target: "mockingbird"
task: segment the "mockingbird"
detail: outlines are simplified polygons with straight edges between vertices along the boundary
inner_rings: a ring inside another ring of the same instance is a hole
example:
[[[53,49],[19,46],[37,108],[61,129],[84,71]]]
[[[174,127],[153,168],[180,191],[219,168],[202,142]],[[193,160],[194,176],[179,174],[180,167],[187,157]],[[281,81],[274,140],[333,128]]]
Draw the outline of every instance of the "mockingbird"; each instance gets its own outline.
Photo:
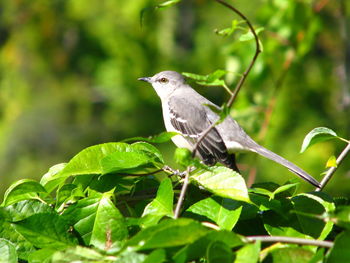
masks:
[[[185,81],[184,77],[179,73],[172,71],[163,71],[151,77],[145,77],[137,79],[150,83],[153,87],[160,98],[162,103],[164,121],[167,131],[174,131],[180,134],[173,137],[172,139],[176,146],[182,148],[186,148],[192,151],[196,143],[207,128],[218,120],[219,116],[207,106],[210,105],[219,109],[220,108],[198,93],[190,86]],[[320,185],[314,178],[297,166],[280,156],[261,146],[248,136],[235,120],[228,116],[220,123],[211,129],[198,145],[197,150],[197,155],[206,165],[213,165],[219,162],[232,169],[238,171],[235,161],[235,152],[249,151],[257,153],[282,165],[308,182],[317,187]]]

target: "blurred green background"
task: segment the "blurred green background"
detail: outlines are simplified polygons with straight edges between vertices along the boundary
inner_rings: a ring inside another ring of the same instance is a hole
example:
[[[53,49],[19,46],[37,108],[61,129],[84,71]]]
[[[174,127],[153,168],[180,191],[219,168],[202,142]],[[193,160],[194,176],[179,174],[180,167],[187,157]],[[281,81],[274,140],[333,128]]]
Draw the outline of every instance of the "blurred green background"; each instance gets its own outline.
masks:
[[[214,1],[204,0],[187,0],[171,8],[145,11],[142,28],[140,24],[140,12],[143,8],[156,5],[163,1],[133,0],[35,0],[1,0],[0,5],[0,157],[1,195],[13,181],[23,178],[40,178],[52,165],[67,161],[83,148],[99,143],[122,140],[129,137],[154,135],[164,130],[158,97],[150,86],[137,81],[138,77],[149,76],[163,70],[207,74],[217,69],[226,69],[236,73],[242,73],[249,63],[254,53],[254,41],[240,42],[239,35],[247,31],[239,31],[234,36],[222,37],[214,33],[215,29],[230,27],[232,19],[237,18],[233,13]],[[350,5],[347,1],[307,0],[239,0],[231,2],[248,17],[256,27],[265,27],[260,36],[264,49],[236,101],[232,113],[249,134],[261,144],[296,163],[320,180],[328,157],[339,154],[346,144],[336,141],[331,141],[315,145],[303,154],[299,152],[304,136],[315,127],[326,126],[337,132],[339,136],[350,139],[350,93],[349,89],[350,63],[349,29],[350,25]],[[295,177],[284,168],[254,154],[239,155],[238,161],[243,174],[249,182],[273,181],[280,183]],[[325,190],[335,196],[350,195],[350,157],[348,156],[332,181]],[[198,91],[221,105],[228,95],[220,88],[197,87]],[[174,165],[172,158],[174,146],[169,143],[160,146],[168,162]],[[228,74],[226,81],[232,88],[238,79],[238,74]],[[311,186],[303,183],[304,189],[311,190]]]

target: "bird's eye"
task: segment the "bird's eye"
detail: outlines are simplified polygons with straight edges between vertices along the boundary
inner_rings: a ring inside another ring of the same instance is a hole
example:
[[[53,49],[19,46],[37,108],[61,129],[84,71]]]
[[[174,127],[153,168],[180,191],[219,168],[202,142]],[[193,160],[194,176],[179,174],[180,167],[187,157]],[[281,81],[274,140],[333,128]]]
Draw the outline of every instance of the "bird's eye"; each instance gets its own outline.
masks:
[[[164,78],[161,78],[160,77],[159,82],[165,84],[163,83],[168,83],[169,81],[167,78],[163,77]]]

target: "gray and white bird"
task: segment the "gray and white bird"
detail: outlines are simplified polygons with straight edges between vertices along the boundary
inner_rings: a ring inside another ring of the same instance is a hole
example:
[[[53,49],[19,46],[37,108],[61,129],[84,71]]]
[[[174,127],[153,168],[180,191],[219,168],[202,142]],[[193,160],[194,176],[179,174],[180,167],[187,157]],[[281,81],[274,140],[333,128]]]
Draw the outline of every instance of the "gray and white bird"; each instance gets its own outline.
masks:
[[[151,83],[161,101],[165,126],[167,131],[173,131],[181,134],[173,137],[172,139],[176,146],[182,148],[186,148],[192,151],[196,142],[211,124],[216,122],[219,118],[218,114],[212,111],[208,105],[220,108],[194,90],[190,85],[186,84],[184,77],[179,73],[172,71],[163,71],[151,77],[145,77],[137,79]],[[213,165],[218,162],[232,169],[238,171],[235,161],[235,157],[234,153],[248,151],[257,153],[284,166],[294,173],[314,186],[318,187],[319,183],[314,178],[297,166],[280,156],[261,146],[248,136],[245,132],[234,119],[228,116],[222,122],[218,124],[206,135],[198,146],[197,151],[197,155],[206,165]]]

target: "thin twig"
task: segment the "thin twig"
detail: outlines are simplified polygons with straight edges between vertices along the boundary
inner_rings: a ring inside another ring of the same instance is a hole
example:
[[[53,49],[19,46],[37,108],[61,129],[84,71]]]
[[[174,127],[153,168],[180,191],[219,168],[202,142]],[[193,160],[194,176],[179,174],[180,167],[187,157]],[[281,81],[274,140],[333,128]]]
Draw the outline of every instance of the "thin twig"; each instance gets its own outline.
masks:
[[[240,16],[247,24],[254,37],[256,45],[256,50],[254,55],[248,67],[242,75],[234,90],[227,103],[227,107],[229,108],[231,107],[239,92],[246,78],[254,64],[258,56],[261,52],[261,50],[258,37],[252,25],[245,15],[244,15],[238,10],[229,4],[221,0],[214,0],[228,8]],[[216,123],[217,122],[213,123],[203,132],[201,136],[193,147],[192,156],[193,157],[195,156],[197,149],[199,145],[207,134],[218,124]]]
[[[256,51],[250,64],[246,70],[241,77],[239,82],[237,84],[234,91],[227,104],[228,109],[229,108],[231,107],[239,92],[246,78],[254,64],[261,50],[258,37],[252,25],[245,15],[242,13],[237,9],[224,1],[220,0],[215,0],[226,7],[230,9],[241,17],[247,24],[254,37],[256,45]]]
[[[185,194],[186,193],[189,182],[189,177],[191,169],[191,168],[189,165],[186,170],[186,174],[183,182],[183,186],[182,186],[179,198],[177,203],[176,208],[174,212],[174,217],[176,220],[179,216],[182,205],[184,200]]]
[[[321,247],[325,247],[329,248],[333,247],[333,242],[329,241],[316,240],[310,239],[299,238],[282,236],[247,236],[246,238],[249,242],[253,242],[257,241],[273,243],[277,242],[304,245],[308,245]]]
[[[337,167],[332,167],[327,171],[326,175],[325,175],[320,183],[320,185],[317,189],[316,187],[316,191],[321,191],[325,186],[331,178],[337,169],[337,168],[341,163],[345,157],[350,151],[350,142],[341,153],[338,157],[336,161]]]

